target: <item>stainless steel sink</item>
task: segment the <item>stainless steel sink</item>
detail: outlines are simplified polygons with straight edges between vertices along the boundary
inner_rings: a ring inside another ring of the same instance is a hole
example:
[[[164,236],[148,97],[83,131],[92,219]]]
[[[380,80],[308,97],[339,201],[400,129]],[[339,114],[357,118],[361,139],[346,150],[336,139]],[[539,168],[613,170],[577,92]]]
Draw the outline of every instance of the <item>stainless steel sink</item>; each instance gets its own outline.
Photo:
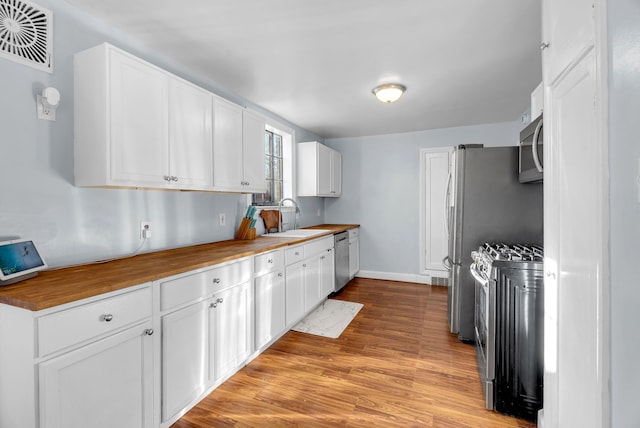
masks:
[[[262,236],[269,237],[296,238],[306,238],[326,233],[331,233],[331,230],[319,229],[293,229],[286,231],[266,234]]]

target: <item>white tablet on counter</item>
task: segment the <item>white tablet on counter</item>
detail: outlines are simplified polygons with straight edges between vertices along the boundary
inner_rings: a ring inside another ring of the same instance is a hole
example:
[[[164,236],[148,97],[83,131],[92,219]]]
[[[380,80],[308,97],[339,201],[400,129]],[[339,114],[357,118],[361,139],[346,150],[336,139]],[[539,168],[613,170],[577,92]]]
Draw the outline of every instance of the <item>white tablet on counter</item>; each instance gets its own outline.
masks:
[[[37,272],[47,268],[47,264],[40,255],[36,248],[32,240],[12,240],[10,241],[0,241],[0,285],[6,285],[20,281],[37,275]]]

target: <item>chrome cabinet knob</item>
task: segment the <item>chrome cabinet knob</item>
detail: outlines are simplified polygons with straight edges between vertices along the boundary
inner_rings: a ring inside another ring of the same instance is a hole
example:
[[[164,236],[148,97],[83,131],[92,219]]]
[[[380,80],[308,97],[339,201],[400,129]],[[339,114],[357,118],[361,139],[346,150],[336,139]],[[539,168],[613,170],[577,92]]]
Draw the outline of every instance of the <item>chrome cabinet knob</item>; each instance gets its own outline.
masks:
[[[102,316],[102,320],[106,322],[111,322],[113,319],[113,315],[111,314],[106,314]]]
[[[277,275],[278,277],[282,277],[284,275],[282,273],[278,273]]]
[[[273,264],[273,259],[269,259],[268,258],[267,263]]]
[[[213,302],[215,303],[212,303],[208,306],[211,308],[215,308],[217,307],[217,303]]]
[[[178,177],[176,176],[172,176],[171,179],[171,181],[177,182],[178,181]]]
[[[167,175],[166,175],[162,178],[164,178],[164,180],[168,182],[171,181],[171,177]]]
[[[214,278],[213,281],[214,284],[219,284],[221,282],[220,278]]]
[[[223,299],[221,298],[217,298],[216,302],[218,303],[222,303],[223,301]]]
[[[548,48],[549,48],[550,44],[546,42],[542,42],[540,46],[540,50],[543,51]]]
[[[145,334],[149,336],[153,335],[154,331],[152,328],[149,328],[144,331]]]

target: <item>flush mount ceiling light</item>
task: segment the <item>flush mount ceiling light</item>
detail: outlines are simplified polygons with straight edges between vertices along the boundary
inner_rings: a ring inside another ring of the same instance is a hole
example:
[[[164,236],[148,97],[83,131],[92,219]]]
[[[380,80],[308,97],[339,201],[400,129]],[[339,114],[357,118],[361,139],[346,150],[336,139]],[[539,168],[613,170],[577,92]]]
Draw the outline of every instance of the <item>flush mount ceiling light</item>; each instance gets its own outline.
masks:
[[[402,95],[406,89],[405,85],[397,84],[383,84],[373,88],[372,92],[376,97],[380,101],[386,103],[391,103],[397,101]]]

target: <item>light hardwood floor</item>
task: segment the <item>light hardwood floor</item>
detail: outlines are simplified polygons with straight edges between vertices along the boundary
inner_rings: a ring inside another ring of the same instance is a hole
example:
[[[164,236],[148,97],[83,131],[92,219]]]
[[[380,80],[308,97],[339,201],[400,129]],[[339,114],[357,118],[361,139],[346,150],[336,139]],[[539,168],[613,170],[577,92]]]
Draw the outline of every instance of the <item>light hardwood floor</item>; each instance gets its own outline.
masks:
[[[486,427],[535,427],[530,423],[485,410],[473,346],[459,342],[448,330],[446,310],[447,300],[446,287],[356,278],[335,298],[365,304],[361,311],[337,340],[290,331],[263,353],[217,389],[173,425],[174,428],[201,427]]]

